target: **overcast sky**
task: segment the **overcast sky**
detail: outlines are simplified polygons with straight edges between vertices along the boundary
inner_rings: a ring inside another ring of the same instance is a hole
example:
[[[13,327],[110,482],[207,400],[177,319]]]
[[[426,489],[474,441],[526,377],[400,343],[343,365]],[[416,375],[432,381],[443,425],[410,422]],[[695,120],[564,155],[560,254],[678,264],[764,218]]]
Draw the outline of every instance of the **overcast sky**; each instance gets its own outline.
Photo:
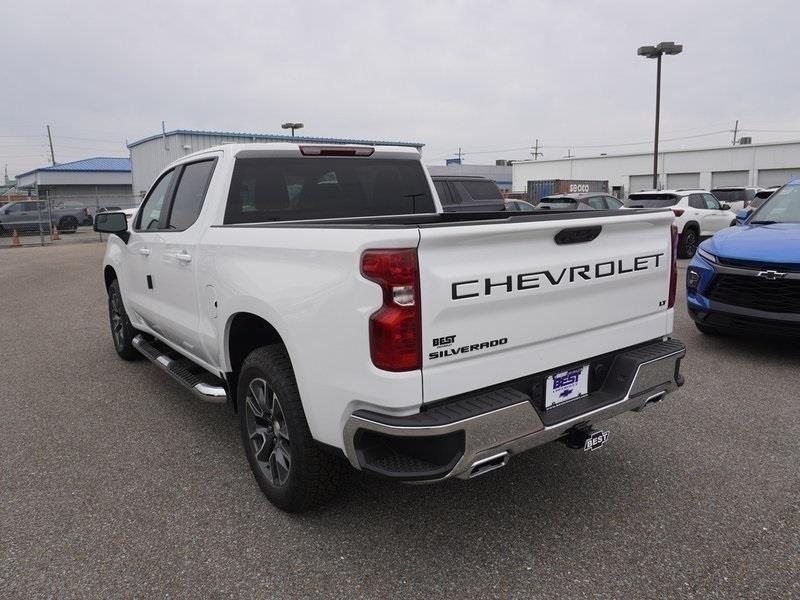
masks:
[[[621,152],[647,150],[653,137],[655,62],[635,56],[637,46],[669,40],[684,44],[684,54],[663,60],[662,137],[665,147],[701,147],[730,143],[735,119],[755,141],[800,138],[800,81],[798,77],[800,4],[795,1],[531,1],[312,1],[119,2],[7,0],[0,46],[6,76],[0,96],[0,158],[12,174],[47,163],[45,124],[52,124],[57,162],[99,155],[127,156],[126,143],[159,132],[162,119],[169,128],[278,133],[284,120],[303,121],[307,135],[423,141],[426,162],[439,163],[462,147],[467,163],[488,163],[497,158],[525,158],[537,137],[546,158]]]

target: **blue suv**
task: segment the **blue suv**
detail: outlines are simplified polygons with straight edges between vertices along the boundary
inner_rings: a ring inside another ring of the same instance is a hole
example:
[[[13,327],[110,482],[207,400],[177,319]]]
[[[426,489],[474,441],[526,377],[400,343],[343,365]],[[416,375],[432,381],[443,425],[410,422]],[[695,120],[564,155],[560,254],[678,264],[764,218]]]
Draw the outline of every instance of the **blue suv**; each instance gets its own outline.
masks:
[[[737,214],[737,226],[720,231],[712,238],[703,242],[687,268],[686,278],[688,311],[700,332],[712,334],[727,331],[788,336],[800,336],[800,178],[789,182],[773,194],[765,203],[750,214],[744,210]]]

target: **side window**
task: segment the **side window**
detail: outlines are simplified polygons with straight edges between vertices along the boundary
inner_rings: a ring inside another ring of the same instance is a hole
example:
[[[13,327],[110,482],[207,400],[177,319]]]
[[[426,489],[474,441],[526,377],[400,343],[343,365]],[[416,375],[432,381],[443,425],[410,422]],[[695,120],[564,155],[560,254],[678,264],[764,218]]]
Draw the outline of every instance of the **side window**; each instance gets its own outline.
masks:
[[[711,194],[702,194],[705,199],[706,208],[713,210],[721,210],[721,206],[719,202],[716,197]]]
[[[434,184],[436,190],[443,207],[449,206],[453,204],[453,202],[446,182],[442,181],[435,181]]]
[[[461,204],[469,201],[469,197],[459,189],[458,183],[456,181],[455,185],[448,186],[451,192],[452,200],[452,204]]]
[[[200,212],[215,163],[212,159],[185,165],[179,179],[167,223],[167,230],[185,230],[195,222]]]
[[[38,212],[39,208],[39,203],[37,202],[24,202],[22,210],[28,212]]]
[[[697,209],[707,209],[706,204],[701,194],[690,194],[688,201],[690,207]]]
[[[158,229],[160,221],[162,209],[174,174],[174,170],[170,170],[161,177],[161,178],[151,190],[150,193],[144,201],[139,211],[136,226],[137,231]]]
[[[586,203],[591,207],[595,209],[605,209],[606,205],[604,199],[600,195],[596,197],[591,197],[586,200]]]
[[[614,197],[610,196],[605,196],[605,200],[607,205],[609,209],[616,209],[620,208],[623,204],[620,200]]]

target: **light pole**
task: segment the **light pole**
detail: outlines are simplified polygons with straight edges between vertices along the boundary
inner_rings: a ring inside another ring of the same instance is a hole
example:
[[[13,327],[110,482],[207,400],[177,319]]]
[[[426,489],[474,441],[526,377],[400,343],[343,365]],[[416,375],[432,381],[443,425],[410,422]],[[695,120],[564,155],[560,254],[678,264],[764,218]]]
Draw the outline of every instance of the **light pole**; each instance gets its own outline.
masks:
[[[662,42],[655,46],[643,46],[638,48],[637,55],[657,59],[656,103],[655,120],[654,155],[653,156],[653,189],[658,189],[658,153],[659,131],[660,105],[661,71],[661,60],[663,54],[674,55],[681,53],[683,49],[682,45],[671,42]]]
[[[287,123],[282,124],[281,127],[283,129],[291,129],[292,135],[293,138],[295,135],[295,130],[298,129],[305,127],[303,123],[285,122]]]

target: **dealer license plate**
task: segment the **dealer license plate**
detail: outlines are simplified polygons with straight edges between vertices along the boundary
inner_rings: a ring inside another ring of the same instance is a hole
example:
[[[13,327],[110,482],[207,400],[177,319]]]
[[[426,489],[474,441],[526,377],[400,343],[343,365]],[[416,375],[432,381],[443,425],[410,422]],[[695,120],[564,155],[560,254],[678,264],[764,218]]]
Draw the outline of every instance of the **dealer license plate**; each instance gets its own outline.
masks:
[[[589,365],[578,367],[549,376],[546,381],[545,405],[545,409],[548,409],[588,394]]]

